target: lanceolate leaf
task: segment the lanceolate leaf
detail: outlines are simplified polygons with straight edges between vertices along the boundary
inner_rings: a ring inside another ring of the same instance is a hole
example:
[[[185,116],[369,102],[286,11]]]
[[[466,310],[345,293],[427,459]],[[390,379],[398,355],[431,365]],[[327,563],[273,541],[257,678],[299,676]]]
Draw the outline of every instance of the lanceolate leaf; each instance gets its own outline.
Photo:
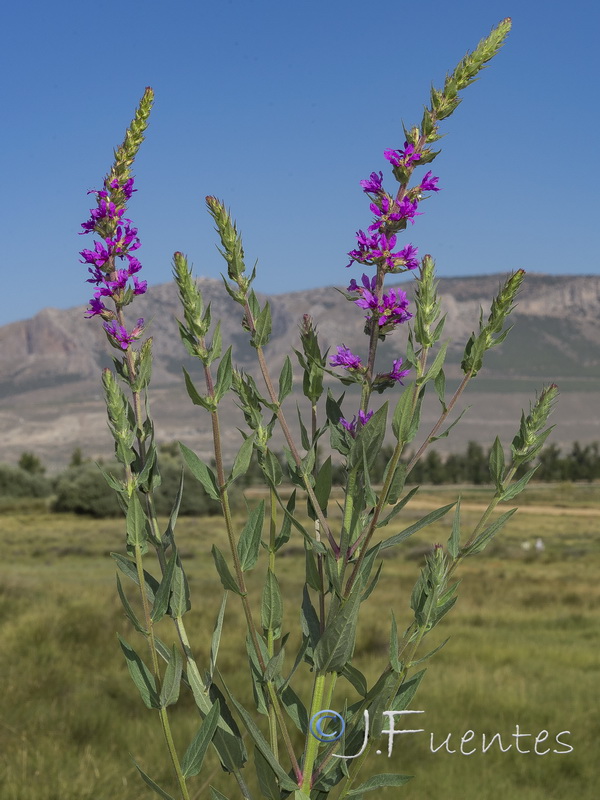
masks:
[[[357,620],[361,598],[361,591],[357,580],[352,594],[338,609],[333,618],[327,622],[327,626],[314,650],[314,658],[315,668],[322,672],[340,672],[350,660],[354,650]]]
[[[214,398],[216,403],[218,403],[231,387],[232,379],[231,346],[230,346],[221,360],[219,364],[214,391]]]
[[[151,617],[154,622],[159,621],[167,612],[171,593],[177,558],[177,552],[174,548],[155,596]]]
[[[524,489],[540,465],[538,464],[530,470],[516,482],[508,486],[500,497],[500,501],[505,501],[513,499],[516,496]]]
[[[224,588],[232,591],[241,596],[241,593],[235,580],[231,573],[223,555],[216,545],[213,545],[211,550],[216,568]]]
[[[268,630],[279,631],[282,623],[283,607],[279,584],[274,573],[269,569],[267,572],[267,577],[263,591],[261,611],[261,623],[264,630]]]
[[[246,437],[240,449],[235,458],[228,481],[228,485],[234,481],[239,477],[247,472],[250,462],[252,454],[254,439],[254,435]]]
[[[452,503],[431,512],[412,525],[395,535],[385,540],[381,544],[381,551],[393,546],[408,538],[422,528],[436,521],[445,515],[456,503]]]
[[[210,786],[210,790],[211,794],[210,800],[230,800],[226,796],[219,791],[214,788],[215,787]]]
[[[243,707],[236,700],[229,691],[228,693],[230,698],[254,742],[261,752],[277,776],[281,788],[290,791],[294,791],[297,787],[297,785],[282,768],[279,763],[266,740],[252,718]]]
[[[184,459],[190,470],[196,479],[200,482],[207,493],[211,498],[218,501],[220,497],[216,478],[212,470],[198,458],[196,454],[180,442],[180,448]]]
[[[177,702],[179,695],[183,664],[181,654],[177,647],[173,645],[170,658],[163,680],[160,695],[160,701],[161,707],[166,707]]]
[[[504,472],[505,461],[503,448],[501,443],[499,437],[496,437],[490,452],[489,468],[491,477],[497,489],[501,489]]]
[[[174,618],[182,617],[191,607],[189,585],[178,554],[177,553],[172,582],[171,597],[169,608],[169,614]]]
[[[211,641],[209,673],[209,680],[212,681],[216,665],[222,630],[227,599],[227,592],[225,592],[223,598],[217,618]]]
[[[183,774],[186,778],[192,776],[196,775],[200,772],[205,755],[217,728],[219,720],[220,708],[220,704],[217,699],[206,716],[193,740],[190,744],[183,757],[181,764]]]
[[[456,559],[459,553],[460,547],[460,533],[461,529],[460,516],[460,506],[461,498],[459,497],[456,504],[451,535],[448,541],[448,551],[452,559]]]
[[[133,681],[138,689],[145,705],[149,708],[160,708],[160,703],[156,688],[156,683],[154,677],[141,659],[132,647],[118,634],[120,645],[125,656],[128,668]]]
[[[175,800],[172,796],[165,791],[148,776],[141,768],[134,759],[132,759],[135,766],[136,767],[145,783],[157,794],[165,800]]]
[[[289,395],[292,390],[293,383],[292,382],[292,367],[290,357],[286,356],[279,380],[278,402],[280,403]]]
[[[136,630],[142,633],[147,633],[137,618],[125,594],[120,580],[118,574],[116,575],[118,592],[124,608],[126,615]]]
[[[480,552],[486,547],[489,542],[500,530],[508,521],[513,514],[518,510],[515,508],[503,514],[483,531],[477,537],[464,551],[464,556],[472,555]]]
[[[117,566],[123,574],[130,578],[139,586],[139,581],[135,563],[132,559],[117,553],[110,553],[111,557],[115,560]],[[153,602],[160,583],[150,574],[144,570],[144,580],[146,592],[150,602]]]
[[[260,548],[262,530],[264,518],[264,501],[261,500],[260,504],[249,514],[246,524],[242,530],[238,541],[237,548],[242,571],[246,571],[252,569],[256,564],[258,559]]]
[[[349,791],[346,796],[356,798],[367,792],[386,787],[397,787],[406,784],[414,776],[409,776],[390,773],[386,773],[373,776],[355,789]]]
[[[133,547],[140,546],[143,552],[147,549],[146,540],[146,519],[137,494],[134,493],[130,498],[126,518],[127,544]]]

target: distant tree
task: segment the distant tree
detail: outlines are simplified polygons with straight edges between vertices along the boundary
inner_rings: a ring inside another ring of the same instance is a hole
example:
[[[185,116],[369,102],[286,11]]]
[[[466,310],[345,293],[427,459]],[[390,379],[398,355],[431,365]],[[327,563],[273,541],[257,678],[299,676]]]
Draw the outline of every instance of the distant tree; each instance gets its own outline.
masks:
[[[21,455],[18,464],[19,468],[28,473],[34,475],[42,475],[46,472],[46,468],[43,466],[41,461],[34,453],[25,451]]]
[[[481,445],[473,441],[469,441],[465,458],[465,469],[467,482],[478,485],[490,482],[489,461],[485,454]]]
[[[0,464],[0,497],[7,498],[23,498],[46,497],[51,493],[51,485],[50,481],[40,474],[33,474],[21,468]]]
[[[78,447],[72,452],[69,467],[77,467],[81,466],[84,462],[84,460],[81,449],[82,448]]]

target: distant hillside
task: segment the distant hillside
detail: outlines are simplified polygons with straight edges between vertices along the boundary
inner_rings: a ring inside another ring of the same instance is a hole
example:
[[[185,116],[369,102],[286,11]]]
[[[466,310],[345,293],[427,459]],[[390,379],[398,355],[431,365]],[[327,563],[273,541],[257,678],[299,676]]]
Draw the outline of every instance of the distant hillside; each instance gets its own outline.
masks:
[[[526,409],[535,388],[552,381],[558,383],[562,394],[554,420],[557,425],[553,440],[560,444],[600,440],[599,396],[600,392],[600,277],[527,275],[513,318],[514,328],[505,343],[488,354],[485,367],[470,388],[464,402],[473,406],[451,439],[439,442],[444,450],[461,449],[469,438],[488,444],[497,430],[504,439],[512,438],[523,405]],[[64,311],[47,307],[32,318],[0,327],[0,461],[15,461],[23,450],[33,450],[49,464],[63,464],[77,445],[91,455],[109,455],[112,446],[106,429],[100,379],[100,368],[111,364],[111,353],[98,320],[86,320],[81,307]],[[136,301],[134,314],[151,321],[155,358],[151,400],[161,440],[181,439],[208,454],[209,440],[205,415],[188,401],[181,378],[181,363],[195,371],[179,340],[176,321],[179,310],[174,283],[153,286],[147,295]],[[269,364],[277,371],[292,346],[298,346],[298,328],[303,312],[313,315],[324,347],[343,343],[357,352],[364,351],[363,315],[332,287],[271,296],[273,336],[268,348]],[[443,338],[450,341],[447,375],[450,384],[459,377],[463,345],[478,321],[480,305],[486,313],[503,275],[440,279],[440,290],[447,319]],[[226,294],[220,281],[204,278],[199,281],[206,302],[211,302],[213,320],[221,318],[224,343],[233,344],[235,362],[242,368],[254,373],[254,353],[240,324],[241,310]],[[381,370],[403,355],[406,333],[390,336],[380,351]],[[239,438],[233,404],[223,410],[229,435],[225,443],[231,451]],[[434,401],[424,408],[425,423],[433,422],[437,409]],[[290,419],[296,416],[292,397]],[[383,396],[393,401],[392,391]]]

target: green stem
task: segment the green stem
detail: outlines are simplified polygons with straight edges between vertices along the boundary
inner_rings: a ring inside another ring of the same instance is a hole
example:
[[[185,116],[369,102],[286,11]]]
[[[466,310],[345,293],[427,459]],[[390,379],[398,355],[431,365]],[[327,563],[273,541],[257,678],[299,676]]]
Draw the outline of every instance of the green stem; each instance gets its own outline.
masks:
[[[320,742],[308,729],[307,734],[303,764],[303,774],[301,788],[305,793],[309,792],[311,787],[313,767],[318,753]],[[324,710],[323,701],[325,690],[325,684],[327,675],[324,673],[319,673],[315,676],[309,720],[320,711]]]

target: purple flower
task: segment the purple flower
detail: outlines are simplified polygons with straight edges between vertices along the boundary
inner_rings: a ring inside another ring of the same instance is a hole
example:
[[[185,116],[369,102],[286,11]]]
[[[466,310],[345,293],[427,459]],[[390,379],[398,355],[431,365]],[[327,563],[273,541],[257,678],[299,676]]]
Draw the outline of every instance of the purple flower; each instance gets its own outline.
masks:
[[[360,181],[360,185],[366,193],[379,194],[382,190],[383,173],[372,172],[369,178]]]
[[[133,189],[134,178],[130,178],[121,186],[117,178],[114,178],[109,184],[110,188],[116,190],[122,189],[121,190],[128,201],[134,192],[138,190]]]
[[[378,323],[380,327],[401,324],[413,316],[407,311],[408,299],[405,292],[399,289],[391,289],[388,293],[384,294],[380,301],[371,291],[364,289],[362,297],[354,302],[357,306],[373,312],[365,318],[378,317]]]
[[[388,237],[384,232],[378,236],[377,246],[371,250],[371,259],[385,259],[385,265],[390,269],[394,269],[397,265],[396,260],[400,258],[400,252],[394,253],[392,251],[396,244],[397,238],[395,233]]]
[[[377,234],[370,236],[361,230],[356,233],[356,237],[358,242],[358,248],[353,250],[348,253],[351,259],[347,267],[350,267],[354,261],[365,264],[372,263],[373,259],[371,253],[371,249],[379,244],[379,237]]]
[[[358,285],[355,279],[352,279],[350,284],[347,288],[347,291],[352,292],[357,292],[361,295],[364,289],[370,290],[371,292],[375,291],[377,280],[376,276],[370,279],[367,275],[363,273],[362,278],[362,287]]]
[[[405,141],[404,144],[404,149],[400,150],[386,149],[384,152],[384,157],[395,167],[401,166],[405,168],[410,166],[414,162],[420,159],[421,155],[415,151],[415,146]]]
[[[414,225],[414,216],[423,214],[421,212],[417,212],[418,204],[418,200],[412,200],[408,197],[404,196],[399,205],[399,214],[401,218],[409,219]]]
[[[393,361],[393,367],[390,373],[385,373],[385,377],[392,381],[402,383],[401,379],[410,373],[410,369],[402,370],[401,367],[402,363],[402,359],[397,359]]]
[[[90,300],[90,308],[86,310],[87,319],[96,315],[100,315],[104,312],[107,312],[108,310],[102,302],[99,297],[95,297]]]
[[[355,439],[357,428],[358,426],[362,427],[368,422],[373,415],[374,411],[365,412],[361,410],[358,413],[358,421],[355,415],[351,421],[349,421],[344,418],[340,418],[339,422],[351,435]]]
[[[142,333],[145,321],[141,318],[137,320],[136,326],[129,334],[124,326],[118,325],[117,321],[108,322],[104,322],[103,326],[108,335],[116,342],[121,349],[126,350]]]
[[[378,218],[369,226],[368,230],[373,231],[377,230],[384,226],[390,221],[398,221],[404,216],[388,195],[383,195],[380,199],[380,204],[374,203],[370,203],[370,209]]]
[[[337,348],[337,354],[330,357],[330,366],[340,366],[349,369],[359,369],[361,366],[361,358],[353,354],[353,353],[343,345]]]
[[[147,290],[147,281],[139,281],[135,275],[133,278],[134,288],[134,295],[139,295],[144,294]]]
[[[416,269],[419,265],[417,259],[414,257],[417,253],[419,249],[410,244],[404,248],[400,251],[398,255],[404,263],[404,267],[409,270]]]
[[[428,171],[422,180],[418,190],[421,192],[428,191],[432,191],[436,192],[441,190],[437,186],[437,182],[439,181],[439,177],[430,177],[432,173]]]
[[[100,268],[104,266],[109,260],[112,254],[110,250],[106,249],[100,242],[94,242],[94,250],[85,249],[80,252],[80,254],[83,258],[82,264],[83,263],[93,264],[95,267]]]

